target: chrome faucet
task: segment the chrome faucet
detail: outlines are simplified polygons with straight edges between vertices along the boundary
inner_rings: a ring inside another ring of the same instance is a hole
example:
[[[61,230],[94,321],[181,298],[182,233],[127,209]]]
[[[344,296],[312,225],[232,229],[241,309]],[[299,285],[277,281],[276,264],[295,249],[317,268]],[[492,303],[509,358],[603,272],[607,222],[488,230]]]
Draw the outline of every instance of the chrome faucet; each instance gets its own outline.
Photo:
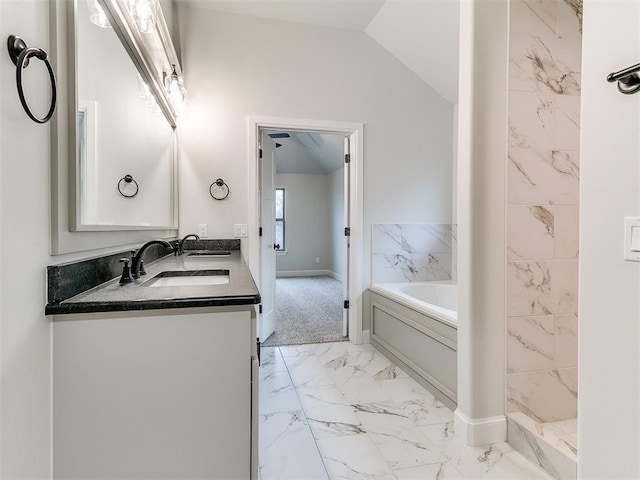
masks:
[[[190,233],[192,234],[188,234],[181,239],[176,241],[177,244],[176,255],[180,255],[184,253],[184,244],[185,242],[188,238],[193,237],[197,240],[200,240],[200,237],[196,234]]]
[[[151,240],[143,245],[135,254],[132,258],[131,265],[131,274],[134,279],[138,278],[142,275],[146,275],[146,272],[144,270],[142,257],[147,248],[153,245],[162,245],[168,249],[173,250],[171,244],[163,240]]]

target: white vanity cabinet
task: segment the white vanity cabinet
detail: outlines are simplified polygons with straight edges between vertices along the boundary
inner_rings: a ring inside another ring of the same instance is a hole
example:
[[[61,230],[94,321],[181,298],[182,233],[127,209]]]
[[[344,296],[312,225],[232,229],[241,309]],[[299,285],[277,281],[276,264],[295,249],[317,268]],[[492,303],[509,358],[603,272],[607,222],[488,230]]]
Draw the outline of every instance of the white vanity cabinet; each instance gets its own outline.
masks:
[[[190,308],[113,313],[64,315],[56,316],[53,323],[53,478],[68,478],[151,479],[173,478],[244,479],[257,478],[257,373],[255,317],[253,305],[238,306]]]

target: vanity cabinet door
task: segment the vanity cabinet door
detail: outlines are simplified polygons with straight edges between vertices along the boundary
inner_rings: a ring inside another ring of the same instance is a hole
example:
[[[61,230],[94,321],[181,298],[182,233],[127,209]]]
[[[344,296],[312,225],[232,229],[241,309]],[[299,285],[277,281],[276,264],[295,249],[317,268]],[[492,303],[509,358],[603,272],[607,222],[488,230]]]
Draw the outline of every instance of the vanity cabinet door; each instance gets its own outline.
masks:
[[[75,315],[72,320],[57,318],[53,326],[53,417],[53,460],[54,478],[128,478],[205,478],[246,479],[251,477],[252,447],[252,421],[257,413],[252,405],[252,344],[254,340],[251,311],[192,313],[182,314],[171,313],[133,316],[125,313],[117,317]]]

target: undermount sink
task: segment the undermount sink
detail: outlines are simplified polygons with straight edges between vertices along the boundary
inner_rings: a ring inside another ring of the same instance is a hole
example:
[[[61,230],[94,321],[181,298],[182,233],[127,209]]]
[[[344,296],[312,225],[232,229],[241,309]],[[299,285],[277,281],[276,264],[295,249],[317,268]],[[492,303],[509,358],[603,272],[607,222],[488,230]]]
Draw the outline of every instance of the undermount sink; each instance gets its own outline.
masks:
[[[187,254],[188,258],[190,256],[205,257],[225,257],[230,256],[230,252],[228,251],[197,251],[199,252],[194,252]]]
[[[202,286],[221,285],[229,283],[229,270],[195,270],[193,271],[164,271],[155,276],[142,285],[149,287],[169,287],[192,286]]]

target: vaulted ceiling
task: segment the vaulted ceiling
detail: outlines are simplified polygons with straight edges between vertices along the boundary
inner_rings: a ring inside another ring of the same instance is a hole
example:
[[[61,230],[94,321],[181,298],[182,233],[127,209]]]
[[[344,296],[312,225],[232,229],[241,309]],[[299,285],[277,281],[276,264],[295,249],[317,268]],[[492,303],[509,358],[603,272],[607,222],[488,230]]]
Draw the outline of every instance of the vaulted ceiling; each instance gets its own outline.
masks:
[[[365,32],[453,105],[457,103],[458,70],[459,0],[178,0],[179,3],[186,3],[215,11],[280,20],[299,22],[321,26],[354,30]]]
[[[213,11],[271,19],[304,23],[325,27],[346,29],[364,32],[399,60],[452,105],[456,105],[458,92],[459,0],[177,0],[179,4],[185,3]],[[331,173],[342,166],[342,138],[334,135],[289,132],[291,137],[276,140],[282,147],[278,149],[277,173]]]

